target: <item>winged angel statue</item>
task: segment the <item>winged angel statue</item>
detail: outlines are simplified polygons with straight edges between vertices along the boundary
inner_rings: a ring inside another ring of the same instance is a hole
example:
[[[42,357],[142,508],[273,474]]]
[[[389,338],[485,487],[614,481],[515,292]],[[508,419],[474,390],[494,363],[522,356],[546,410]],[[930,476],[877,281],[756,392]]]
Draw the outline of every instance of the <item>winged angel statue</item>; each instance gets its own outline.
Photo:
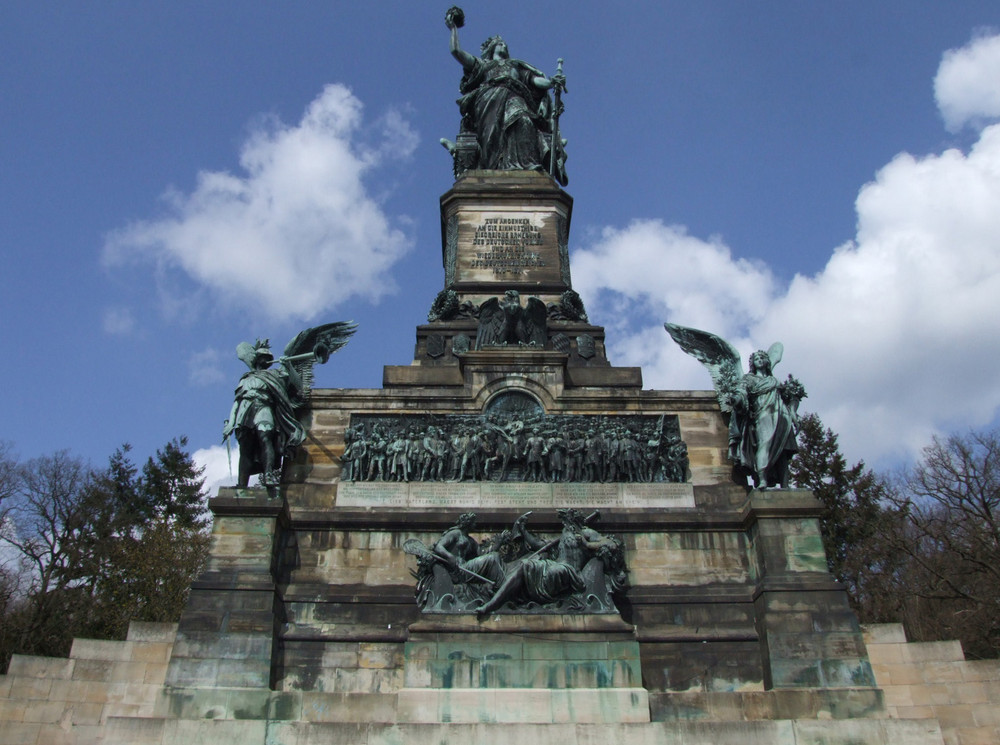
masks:
[[[790,375],[780,384],[773,374],[773,369],[783,357],[783,344],[775,342],[767,351],[758,350],[750,356],[748,373],[742,374],[740,355],[730,343],[713,334],[692,328],[666,323],[665,329],[683,350],[703,364],[710,373],[722,412],[729,415],[729,455],[738,470],[751,476],[757,489],[788,486],[788,468],[791,458],[797,450],[798,404],[807,396],[801,383]]]
[[[234,433],[239,446],[239,464],[238,487],[247,488],[251,475],[260,474],[263,486],[276,486],[280,481],[282,459],[289,456],[305,439],[306,431],[298,419],[298,413],[306,405],[312,386],[314,364],[327,362],[331,354],[346,344],[358,326],[349,321],[331,323],[305,330],[296,335],[286,346],[277,369],[269,369],[275,361],[267,339],[240,343],[237,347],[237,355],[249,368],[236,387],[234,404],[223,429],[223,442]]]

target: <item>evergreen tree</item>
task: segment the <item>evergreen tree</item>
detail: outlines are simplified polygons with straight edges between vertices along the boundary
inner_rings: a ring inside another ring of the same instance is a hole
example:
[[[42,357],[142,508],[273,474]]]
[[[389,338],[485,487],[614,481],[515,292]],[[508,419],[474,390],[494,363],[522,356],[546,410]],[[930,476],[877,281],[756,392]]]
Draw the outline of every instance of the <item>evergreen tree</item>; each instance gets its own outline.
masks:
[[[127,445],[113,455],[94,500],[110,511],[108,523],[111,528],[93,554],[103,562],[101,573],[92,576],[95,604],[92,620],[92,633],[101,637],[117,638],[125,634],[130,620],[153,621],[176,620],[183,609],[189,585],[199,572],[207,555],[208,537],[203,474],[186,451],[186,437],[171,441],[146,461],[140,476],[127,456],[129,449]]]
[[[176,621],[184,607],[188,588],[207,558],[209,535],[203,476],[186,451],[186,438],[173,440],[148,460],[140,473],[130,458],[130,446],[124,445],[112,455],[105,470],[95,471],[65,452],[21,463],[0,451],[0,517],[3,521],[0,539],[14,555],[19,572],[0,577],[0,593],[6,592],[0,623],[0,669],[4,669],[12,652],[46,655],[67,655],[73,637],[123,638],[130,620]]]
[[[896,524],[895,513],[885,506],[888,487],[885,480],[868,469],[862,460],[850,467],[840,450],[837,435],[829,428],[824,429],[822,422],[816,414],[807,414],[801,420],[798,440],[799,452],[790,467],[792,481],[798,486],[812,491],[824,506],[820,521],[829,570],[847,589],[851,602],[863,620],[870,622],[893,620],[898,610],[893,603],[886,604],[885,585],[893,576],[892,567],[898,564],[898,557],[886,550],[881,537]]]

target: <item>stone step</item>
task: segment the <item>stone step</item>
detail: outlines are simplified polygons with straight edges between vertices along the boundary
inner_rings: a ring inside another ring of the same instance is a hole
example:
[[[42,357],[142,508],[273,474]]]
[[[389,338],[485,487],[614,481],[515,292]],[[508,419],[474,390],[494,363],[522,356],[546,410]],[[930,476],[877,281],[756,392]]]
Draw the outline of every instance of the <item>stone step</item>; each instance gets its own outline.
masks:
[[[845,688],[841,689],[794,689],[759,691],[704,692],[700,691],[674,692],[654,692],[649,694],[651,718],[655,721],[743,721],[793,719],[815,719],[883,718],[888,716],[883,690],[876,688]]]
[[[11,659],[7,672],[8,676],[55,679],[71,679],[73,674],[74,660],[63,658],[55,658],[15,654]]]
[[[228,720],[268,719],[283,721],[301,720],[323,722],[395,722],[397,702],[397,694],[306,691],[274,692],[264,689],[230,688],[207,689],[172,687],[164,689],[156,704],[154,715],[181,719]]]
[[[165,623],[143,622],[131,621],[127,634],[127,640],[135,642],[174,642],[176,638],[178,627],[178,623]]]
[[[878,644],[897,643],[906,643],[907,641],[903,625],[898,623],[887,623],[883,624],[872,624],[862,625],[862,630],[866,644],[870,646]]]
[[[965,657],[960,642],[956,640],[933,642],[912,642],[901,644],[874,644],[869,650],[869,657],[872,664],[915,663],[920,664],[942,662],[965,662]]]
[[[104,744],[128,743],[134,745],[187,745],[210,742],[216,745],[262,745],[266,742],[287,745],[316,745],[334,743],[357,745],[436,745],[440,743],[475,743],[479,745],[543,745],[582,742],[593,744],[627,745],[801,745],[806,742],[830,745],[944,745],[937,721],[874,719],[845,721],[787,720],[698,723],[694,722],[590,724],[468,723],[387,724],[373,723],[290,723],[258,721],[131,719],[110,717]]]
[[[462,688],[448,689],[404,688],[398,694],[397,721],[415,723],[457,722],[468,723],[592,723],[649,722],[649,704],[647,691],[642,688],[547,689],[527,688]]]
[[[73,659],[82,659],[112,661],[129,661],[135,642],[78,638],[74,638],[69,657]]]

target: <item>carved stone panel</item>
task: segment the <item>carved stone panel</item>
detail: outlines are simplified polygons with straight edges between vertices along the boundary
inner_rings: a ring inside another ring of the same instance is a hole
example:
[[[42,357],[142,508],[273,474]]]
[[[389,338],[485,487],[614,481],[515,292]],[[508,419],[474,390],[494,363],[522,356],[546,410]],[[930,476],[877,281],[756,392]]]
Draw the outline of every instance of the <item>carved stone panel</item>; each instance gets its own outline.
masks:
[[[689,468],[687,448],[681,439],[676,415],[546,415],[536,400],[520,392],[510,392],[494,398],[484,414],[353,414],[345,437],[351,444],[342,457],[342,472],[357,482],[485,482],[504,482],[501,499],[516,499],[518,488],[535,489],[552,484],[573,483],[605,484],[610,483],[649,484],[687,482]],[[533,482],[512,488],[511,482]]]

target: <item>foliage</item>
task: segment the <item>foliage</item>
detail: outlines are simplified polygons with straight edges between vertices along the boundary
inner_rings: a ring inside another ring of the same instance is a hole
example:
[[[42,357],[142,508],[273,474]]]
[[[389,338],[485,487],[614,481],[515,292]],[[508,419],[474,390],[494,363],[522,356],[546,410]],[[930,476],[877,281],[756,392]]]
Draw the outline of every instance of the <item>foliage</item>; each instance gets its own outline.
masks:
[[[11,654],[67,655],[73,637],[123,638],[130,620],[176,621],[186,600],[187,589],[207,558],[208,520],[204,502],[202,474],[185,450],[185,438],[170,442],[147,461],[140,472],[130,458],[130,446],[124,445],[111,456],[105,469],[97,471],[64,451],[19,463],[7,449],[0,449],[0,556],[7,558],[0,576],[0,669],[5,668]]]
[[[812,490],[825,507],[820,519],[827,560],[831,573],[846,587],[853,606],[863,615],[875,616],[863,620],[881,620],[873,606],[870,587],[873,577],[873,568],[886,558],[877,556],[880,529],[886,516],[882,503],[887,494],[885,481],[866,467],[863,461],[850,466],[840,451],[837,436],[831,429],[825,429],[818,415],[808,414],[801,418],[798,440],[799,452],[789,468],[792,481],[799,487]]]
[[[911,641],[959,639],[968,657],[1000,657],[1000,432],[978,432],[934,440],[916,465],[893,480],[866,469],[862,461],[849,468],[839,449],[836,435],[813,414],[802,419],[799,438],[800,451],[791,469],[795,484],[813,491],[825,507],[821,522],[830,571],[845,587],[862,623],[902,622]]]

